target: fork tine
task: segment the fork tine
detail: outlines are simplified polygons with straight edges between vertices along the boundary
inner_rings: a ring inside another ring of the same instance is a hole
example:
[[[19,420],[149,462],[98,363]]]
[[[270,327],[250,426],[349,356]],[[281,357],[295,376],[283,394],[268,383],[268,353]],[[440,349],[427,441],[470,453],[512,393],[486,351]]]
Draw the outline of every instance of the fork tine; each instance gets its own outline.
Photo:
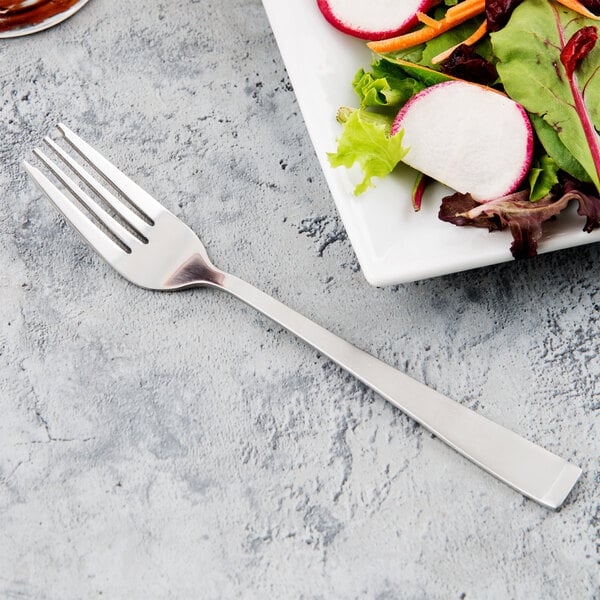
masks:
[[[97,169],[100,174],[120,191],[126,198],[152,221],[166,209],[149,194],[118,169],[114,165],[67,127],[61,123],[57,127],[69,144],[84,158]]]
[[[72,171],[111,206],[115,212],[121,216],[126,222],[142,236],[145,237],[144,233],[149,233],[150,226],[106,188],[93,177],[78,163],[66,152],[48,136],[45,136],[44,141]]]
[[[108,262],[114,261],[125,255],[124,251],[111,239],[103,232],[38,169],[27,162],[23,160],[23,166],[35,183],[64,217],[78,232],[91,247]]]
[[[88,195],[84,192],[50,159],[37,147],[33,152],[48,168],[67,189],[97,217],[109,231],[131,250],[142,242],[133,235],[119,223],[106,211]]]

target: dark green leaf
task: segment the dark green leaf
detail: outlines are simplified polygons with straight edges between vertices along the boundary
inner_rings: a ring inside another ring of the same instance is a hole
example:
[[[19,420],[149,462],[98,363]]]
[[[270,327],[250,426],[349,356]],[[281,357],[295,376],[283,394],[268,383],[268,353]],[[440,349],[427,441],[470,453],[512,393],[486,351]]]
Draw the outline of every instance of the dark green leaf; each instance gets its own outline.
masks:
[[[494,51],[498,59],[497,69],[503,84],[510,97],[524,106],[528,112],[538,115],[553,129],[563,145],[584,169],[596,187],[600,191],[600,174],[597,163],[600,158],[600,150],[595,132],[590,132],[589,117],[598,128],[599,122],[600,79],[598,66],[600,62],[600,49],[595,47],[579,65],[577,76],[578,82],[568,76],[560,60],[561,50],[574,33],[583,27],[594,26],[594,22],[548,0],[526,0],[515,9],[508,23],[503,29],[491,34]],[[579,110],[577,102],[577,96],[584,98],[587,110]],[[561,158],[553,153],[551,148],[545,145],[547,151],[561,167]]]
[[[548,154],[552,157],[559,167],[559,168],[578,180],[589,182],[591,180],[581,165],[567,149],[561,141],[555,129],[547,123],[544,119],[530,112],[529,118],[541,143]]]

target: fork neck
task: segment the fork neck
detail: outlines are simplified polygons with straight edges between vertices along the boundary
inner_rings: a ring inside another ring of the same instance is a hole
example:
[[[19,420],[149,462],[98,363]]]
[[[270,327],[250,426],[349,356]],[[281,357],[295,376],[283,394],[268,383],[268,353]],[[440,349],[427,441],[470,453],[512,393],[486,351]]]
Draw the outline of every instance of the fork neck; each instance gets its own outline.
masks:
[[[197,253],[181,265],[169,278],[166,283],[167,287],[171,289],[178,289],[201,286],[207,286],[222,287],[224,282],[225,274],[214,266],[207,257]]]

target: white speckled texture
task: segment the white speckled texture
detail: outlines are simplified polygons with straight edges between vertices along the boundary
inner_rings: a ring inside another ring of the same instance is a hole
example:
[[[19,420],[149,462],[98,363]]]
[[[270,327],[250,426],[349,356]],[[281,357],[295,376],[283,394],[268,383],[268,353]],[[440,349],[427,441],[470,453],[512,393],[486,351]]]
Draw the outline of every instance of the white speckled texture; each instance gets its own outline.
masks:
[[[413,599],[600,598],[599,408],[600,342],[599,246],[583,247],[539,258],[393,288],[374,289],[364,281],[335,212],[259,0],[128,1],[94,0],[73,19],[57,28],[30,38],[0,42],[0,187],[0,598],[408,598]],[[232,298],[207,290],[168,295],[149,293],[126,283],[88,251],[24,177],[18,162],[58,120],[64,120],[100,148],[202,235],[216,264],[254,283],[362,347],[430,385],[582,466],[585,475],[562,511],[554,514],[527,500],[468,463],[295,339]]]

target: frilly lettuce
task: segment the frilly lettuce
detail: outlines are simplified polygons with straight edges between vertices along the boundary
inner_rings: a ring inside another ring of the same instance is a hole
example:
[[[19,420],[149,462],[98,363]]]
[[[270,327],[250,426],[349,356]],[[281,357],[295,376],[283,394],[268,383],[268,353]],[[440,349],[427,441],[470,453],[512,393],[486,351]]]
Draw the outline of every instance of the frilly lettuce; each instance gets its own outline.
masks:
[[[511,252],[516,259],[536,256],[538,243],[542,235],[542,224],[561,213],[573,199],[578,202],[578,214],[586,218],[583,231],[590,232],[600,226],[600,202],[594,186],[566,179],[563,183],[537,202],[529,201],[529,190],[524,190],[480,204],[468,194],[456,193],[443,199],[438,215],[441,220],[460,226],[486,227],[490,231],[509,229],[513,238]]]
[[[395,65],[383,60],[375,60],[371,66],[370,72],[360,69],[355,76],[352,85],[360,100],[361,108],[374,107],[398,108],[414,95],[423,90],[426,86],[416,79],[404,75]]]
[[[372,112],[362,109],[341,109],[337,118],[344,123],[343,133],[338,140],[337,152],[328,154],[330,164],[334,167],[343,166],[349,168],[356,163],[361,167],[364,174],[363,180],[356,186],[355,191],[356,196],[373,185],[372,177],[383,177],[389,174],[403,158],[409,150],[402,145],[402,132],[390,137],[392,117]]]

